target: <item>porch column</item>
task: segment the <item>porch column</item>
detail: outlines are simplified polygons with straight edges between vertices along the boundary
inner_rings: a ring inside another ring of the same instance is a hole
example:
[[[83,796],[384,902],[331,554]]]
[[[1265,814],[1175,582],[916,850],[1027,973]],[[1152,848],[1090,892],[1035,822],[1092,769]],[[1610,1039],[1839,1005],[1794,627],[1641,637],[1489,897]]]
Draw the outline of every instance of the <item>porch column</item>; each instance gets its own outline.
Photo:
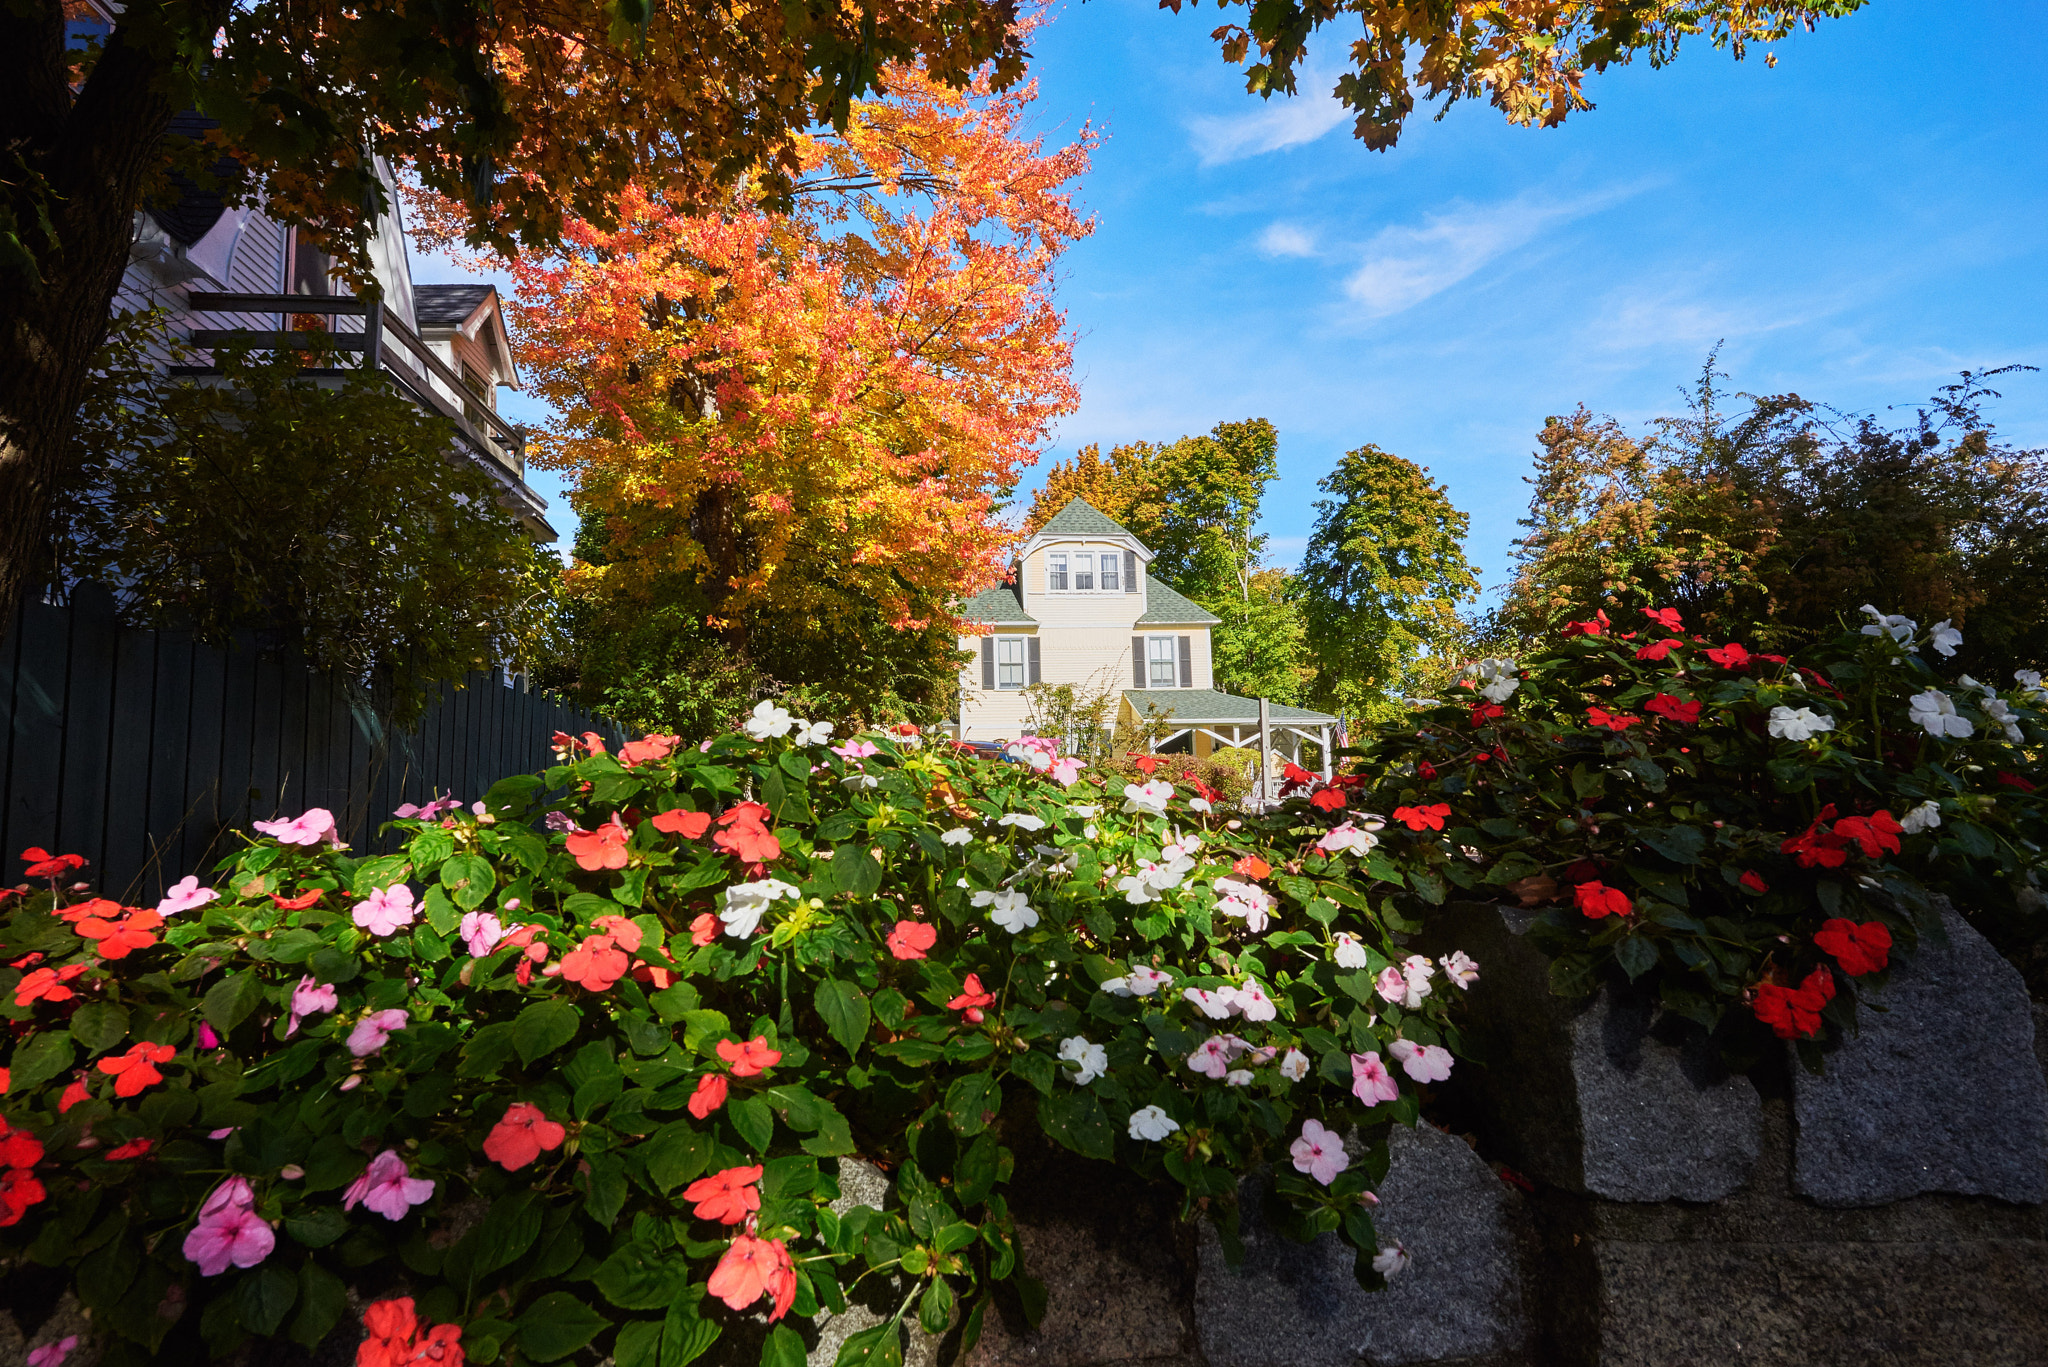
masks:
[[[1330,746],[1330,728],[1326,724],[1319,728],[1319,741],[1322,759],[1322,777],[1325,783],[1329,782],[1333,776],[1332,756]]]

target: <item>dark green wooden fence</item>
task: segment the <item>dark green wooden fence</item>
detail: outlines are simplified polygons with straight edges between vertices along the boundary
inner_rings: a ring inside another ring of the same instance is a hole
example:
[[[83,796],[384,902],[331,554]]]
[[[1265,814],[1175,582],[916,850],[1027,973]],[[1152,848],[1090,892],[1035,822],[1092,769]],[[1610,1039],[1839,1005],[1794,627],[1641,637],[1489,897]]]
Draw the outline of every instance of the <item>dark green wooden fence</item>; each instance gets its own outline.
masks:
[[[399,805],[449,793],[472,802],[500,777],[547,766],[552,733],[597,730],[613,744],[624,738],[616,726],[545,695],[508,685],[504,674],[472,674],[462,689],[446,685],[411,734],[391,734],[367,706],[353,705],[344,682],[256,649],[215,650],[178,633],[121,627],[103,592],[86,588],[69,607],[29,602],[0,646],[0,702],[6,724],[1,741],[0,885],[20,880],[19,853],[30,845],[91,860],[84,875],[107,895],[152,905],[165,885],[209,868],[254,821],[324,806],[335,813],[345,838],[359,851],[374,847],[378,826]]]

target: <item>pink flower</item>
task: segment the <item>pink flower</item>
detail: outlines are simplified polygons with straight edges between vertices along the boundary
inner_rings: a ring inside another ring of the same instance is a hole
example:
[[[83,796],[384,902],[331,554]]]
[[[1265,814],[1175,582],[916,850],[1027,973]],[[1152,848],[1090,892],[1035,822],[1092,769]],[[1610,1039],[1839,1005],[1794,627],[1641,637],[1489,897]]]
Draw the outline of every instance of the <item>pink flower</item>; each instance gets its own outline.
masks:
[[[1456,950],[1439,961],[1443,967],[1450,981],[1461,989],[1466,989],[1479,978],[1478,964],[1461,950]]]
[[[1255,979],[1249,979],[1234,992],[1234,1009],[1242,1014],[1246,1021],[1259,1022],[1274,1020],[1277,1014],[1275,1005]]]
[[[202,1021],[198,1028],[198,1044],[201,1049],[210,1049],[217,1048],[220,1043],[219,1037],[207,1022]]]
[[[294,990],[291,998],[287,1037],[295,1033],[304,1017],[319,1013],[332,1012],[338,1008],[338,995],[334,986],[319,983],[310,975],[302,978]]]
[[[1308,1174],[1325,1186],[1332,1184],[1338,1175],[1348,1167],[1349,1159],[1340,1138],[1315,1119],[1306,1119],[1300,1137],[1291,1144],[1290,1152],[1295,1170]]]
[[[1439,1046],[1419,1045],[1404,1039],[1395,1039],[1389,1047],[1390,1051],[1411,1078],[1422,1083],[1439,1082],[1448,1079],[1452,1070],[1453,1058],[1449,1051]]]
[[[392,1008],[371,1013],[355,1025],[350,1034],[347,1043],[349,1050],[359,1058],[378,1052],[386,1044],[391,1033],[407,1027],[410,1014],[403,1008]]]
[[[243,1268],[254,1267],[268,1257],[275,1247],[275,1236],[270,1226],[258,1217],[249,1206],[231,1205],[201,1216],[184,1241],[182,1250],[187,1259],[197,1264],[202,1275],[211,1277],[223,1273],[230,1264]]]
[[[362,1176],[348,1188],[343,1197],[343,1210],[350,1210],[359,1203],[392,1221],[403,1219],[412,1207],[431,1199],[436,1184],[432,1179],[410,1178],[407,1165],[395,1150],[387,1149],[373,1159]]]
[[[1202,1044],[1188,1059],[1188,1065],[1192,1070],[1214,1079],[1223,1079],[1229,1070],[1229,1065],[1233,1056],[1228,1036],[1213,1036]]]
[[[488,956],[503,937],[502,923],[493,913],[482,911],[471,911],[462,917],[458,930],[472,957],[479,959]]]
[[[1367,1106],[1393,1102],[1399,1099],[1399,1087],[1384,1065],[1378,1051],[1351,1055],[1354,1095]]]
[[[234,1209],[252,1209],[254,1202],[253,1192],[247,1180],[240,1176],[231,1176],[219,1184],[208,1196],[202,1204],[199,1214],[203,1217]],[[215,1138],[224,1136],[216,1133]]]
[[[217,899],[218,895],[214,889],[201,887],[196,876],[187,876],[171,887],[156,909],[160,916],[168,916],[181,912],[191,910]]]
[[[336,846],[340,844],[335,819],[331,811],[323,808],[314,808],[291,820],[257,821],[253,823],[255,829],[276,839],[282,844],[309,846],[323,841]]]
[[[560,810],[547,812],[544,823],[545,829],[551,833],[568,833],[579,829],[574,819]]]
[[[394,815],[401,818],[414,818],[424,821],[432,821],[443,812],[456,810],[461,806],[460,801],[451,795],[447,797],[431,799],[428,803],[420,805],[409,803],[403,805],[395,810]]]
[[[76,1346],[79,1338],[75,1333],[53,1342],[31,1350],[26,1356],[26,1367],[61,1367]]]
[[[352,912],[354,923],[379,937],[388,936],[412,922],[416,913],[413,894],[408,885],[401,883],[387,888],[375,890],[356,905]]]
[[[1071,787],[1078,779],[1080,770],[1087,767],[1086,761],[1073,757],[1064,757],[1054,761],[1050,768],[1050,775],[1063,787]]]
[[[850,740],[845,745],[831,748],[833,753],[850,762],[873,756],[879,753],[877,746],[870,742],[859,740]]]
[[[1224,992],[1214,992],[1203,989],[1189,988],[1183,991],[1183,998],[1197,1007],[1207,1018],[1219,1020],[1226,1019],[1230,1015],[1235,993],[1228,995]]]

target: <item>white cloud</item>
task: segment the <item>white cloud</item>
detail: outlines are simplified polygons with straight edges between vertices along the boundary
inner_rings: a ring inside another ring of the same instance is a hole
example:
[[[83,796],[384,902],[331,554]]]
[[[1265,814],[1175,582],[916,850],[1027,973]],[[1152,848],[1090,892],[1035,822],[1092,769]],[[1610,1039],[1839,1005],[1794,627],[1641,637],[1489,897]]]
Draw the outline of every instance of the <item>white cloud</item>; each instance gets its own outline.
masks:
[[[1423,226],[1384,227],[1364,248],[1362,262],[1346,283],[1346,293],[1374,318],[1401,312],[1460,282],[1504,254],[1529,243],[1548,228],[1592,214],[1634,194],[1639,187],[1599,190],[1565,200],[1531,192],[1491,206],[1460,206],[1428,218]]]
[[[1259,102],[1250,112],[1227,116],[1200,115],[1186,120],[1201,166],[1212,166],[1313,142],[1352,117],[1331,92],[1335,75],[1304,63],[1297,75],[1298,95],[1276,94]]]
[[[1293,225],[1277,221],[1268,225],[1257,240],[1257,247],[1261,254],[1268,257],[1312,257],[1318,254],[1313,234]]]

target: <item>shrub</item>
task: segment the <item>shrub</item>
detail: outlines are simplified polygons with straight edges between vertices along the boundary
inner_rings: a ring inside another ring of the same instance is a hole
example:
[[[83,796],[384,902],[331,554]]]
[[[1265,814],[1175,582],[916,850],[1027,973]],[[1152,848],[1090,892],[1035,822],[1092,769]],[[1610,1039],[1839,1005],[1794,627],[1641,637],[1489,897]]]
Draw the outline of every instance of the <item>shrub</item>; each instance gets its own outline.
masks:
[[[1642,629],[1618,633],[1605,614],[1570,625],[1534,659],[1477,661],[1447,702],[1372,735],[1351,793],[1391,814],[1405,885],[1395,901],[1413,918],[1453,897],[1517,901],[1539,911],[1530,937],[1553,956],[1552,985],[1562,995],[1588,994],[1605,980],[1642,983],[1667,1010],[1718,1032],[1731,1056],[1753,1055],[1767,1039],[1758,1022],[1817,1062],[1819,1041],[1854,1025],[1857,984],[1884,981],[1890,958],[1939,928],[1927,894],[1947,894],[2008,945],[2039,934],[2039,853],[2048,834],[2040,794],[2044,696],[2039,674],[2021,670],[2016,689],[1938,677],[1920,650],[1951,655],[1961,639],[1945,622],[1928,631],[1869,607],[1870,624],[1813,653],[1817,667],[1686,634],[1675,610],[1646,611]]]
[[[898,1315],[850,1338],[840,1362],[898,1363],[905,1317],[974,1338],[997,1282],[1030,1287],[1005,1204],[1014,1140],[1029,1126],[1074,1151],[1172,1185],[1232,1236],[1238,1177],[1273,1160],[1291,1234],[1337,1231],[1357,1249],[1360,1279],[1378,1281],[1368,1190],[1385,1171],[1387,1126],[1416,1121],[1419,1084],[1447,1076],[1458,1040],[1448,1015],[1474,970],[1462,956],[1402,961],[1388,907],[1369,905],[1359,879],[1399,877],[1366,836],[1332,841],[1317,809],[1235,820],[1161,778],[1110,788],[865,737],[831,748],[824,731],[763,703],[743,734],[691,746],[653,736],[608,755],[563,739],[559,765],[500,782],[473,807],[444,801],[400,813],[401,853],[361,859],[338,847],[328,813],[265,823],[208,888],[189,877],[154,911],[64,893],[78,861],[39,851],[0,931],[0,1001],[12,1023],[0,1171],[0,1255],[61,1270],[112,1338],[109,1361],[228,1353],[252,1336],[320,1343],[362,1294],[371,1358],[407,1361],[420,1344],[477,1362],[614,1359],[621,1367],[691,1362],[741,1322],[764,1334],[763,1363],[800,1362],[806,1342],[790,1318],[838,1308],[861,1276],[897,1278]],[[842,1162],[858,1154],[894,1179],[882,1206],[832,1210]]]

